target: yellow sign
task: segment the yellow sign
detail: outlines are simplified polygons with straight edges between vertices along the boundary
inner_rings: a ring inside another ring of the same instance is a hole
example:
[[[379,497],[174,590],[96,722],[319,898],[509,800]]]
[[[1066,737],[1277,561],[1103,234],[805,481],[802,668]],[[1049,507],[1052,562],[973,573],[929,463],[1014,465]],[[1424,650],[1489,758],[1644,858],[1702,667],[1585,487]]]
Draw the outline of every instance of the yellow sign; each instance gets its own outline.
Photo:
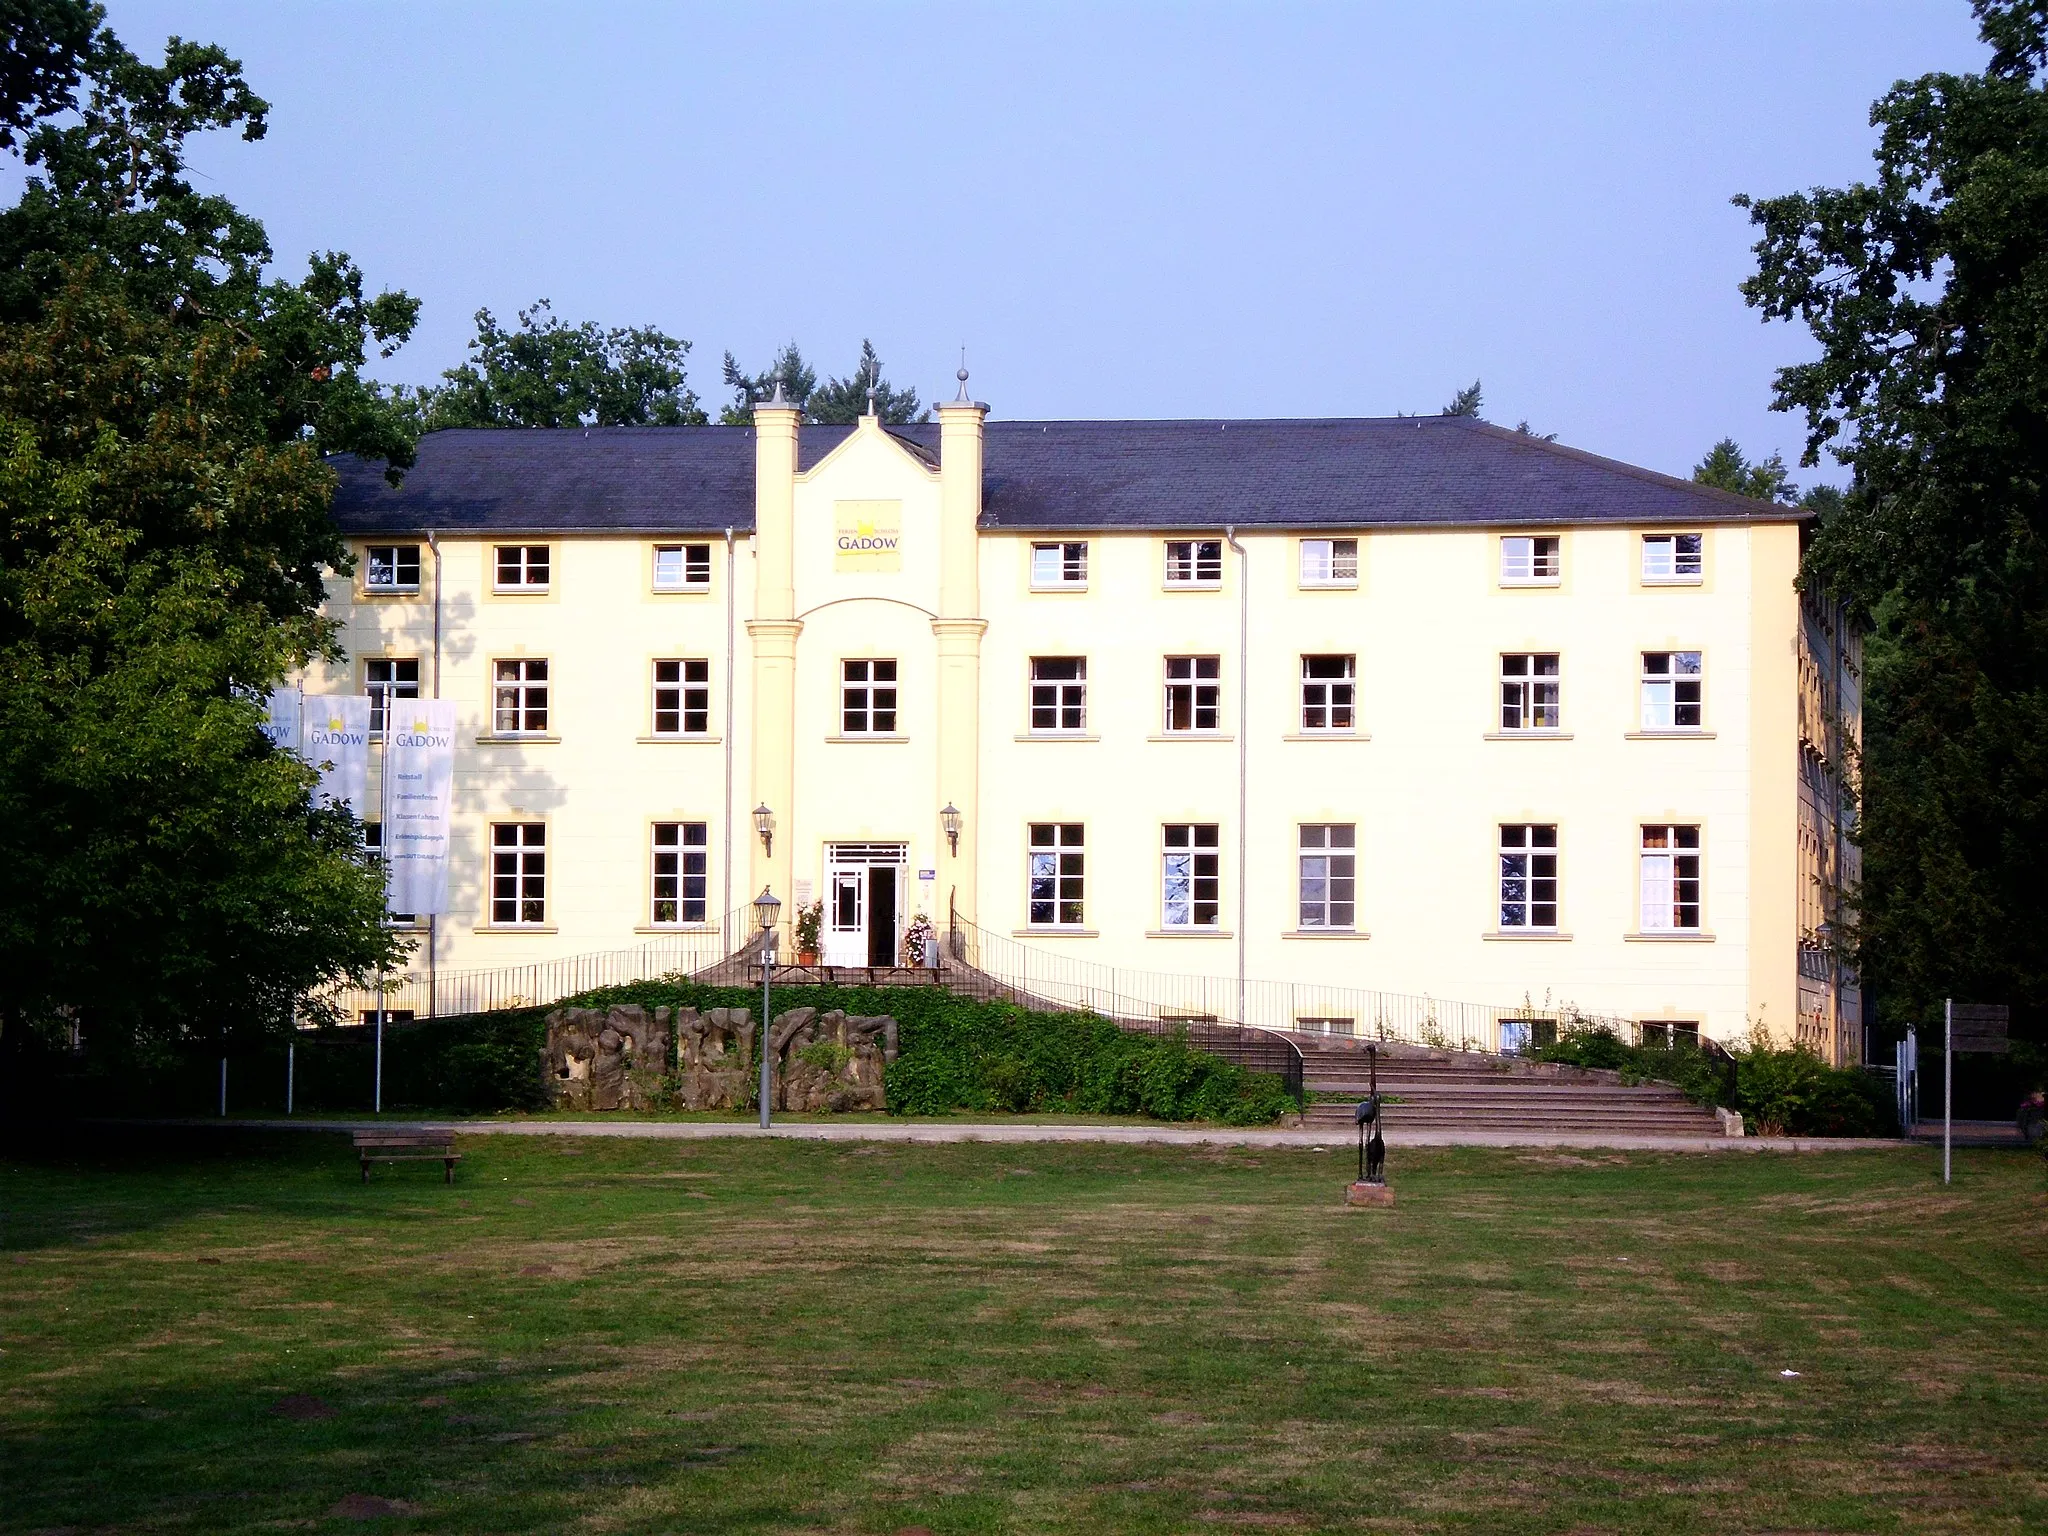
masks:
[[[843,501],[835,503],[835,570],[843,571],[898,572],[901,568],[901,501]]]

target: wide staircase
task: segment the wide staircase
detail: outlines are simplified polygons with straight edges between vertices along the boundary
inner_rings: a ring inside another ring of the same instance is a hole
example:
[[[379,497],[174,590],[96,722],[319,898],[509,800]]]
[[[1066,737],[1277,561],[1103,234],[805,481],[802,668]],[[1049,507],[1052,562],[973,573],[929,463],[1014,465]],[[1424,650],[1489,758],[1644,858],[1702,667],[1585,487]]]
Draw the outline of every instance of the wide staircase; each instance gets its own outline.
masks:
[[[1676,1087],[1666,1084],[1624,1085],[1616,1074],[1489,1055],[1388,1043],[1378,1046],[1378,1085],[1385,1107],[1385,1136],[1397,1142],[1402,1132],[1487,1132],[1565,1136],[1720,1137],[1725,1132],[1715,1111],[1687,1101]],[[1367,1096],[1369,1075],[1364,1042],[1297,1034],[1310,1098],[1305,1123],[1310,1129],[1351,1131],[1355,1102]],[[1342,1094],[1344,1102],[1317,1102],[1317,1094]]]

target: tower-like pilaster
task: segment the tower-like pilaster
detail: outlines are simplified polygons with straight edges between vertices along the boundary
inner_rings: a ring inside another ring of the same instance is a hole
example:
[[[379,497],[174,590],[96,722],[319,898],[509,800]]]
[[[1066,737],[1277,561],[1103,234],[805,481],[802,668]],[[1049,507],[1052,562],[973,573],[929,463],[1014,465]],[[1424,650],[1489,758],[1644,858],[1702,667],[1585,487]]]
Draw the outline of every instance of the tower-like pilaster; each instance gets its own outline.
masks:
[[[751,830],[753,807],[767,805],[775,818],[772,851],[765,849],[758,834],[753,834],[749,901],[766,885],[781,899],[784,925],[795,919],[793,882],[796,646],[803,625],[795,617],[793,557],[794,500],[800,410],[784,403],[779,385],[773,400],[755,405],[756,463],[756,588],[753,618],[746,624],[752,645],[753,707],[751,799],[747,824]]]
[[[931,807],[943,850],[947,846],[938,814],[949,801],[960,813],[959,848],[943,855],[938,896],[942,909],[933,918],[943,929],[948,909],[971,921],[978,915],[979,751],[979,683],[981,638],[988,625],[980,613],[978,527],[982,504],[985,406],[968,398],[964,367],[958,375],[961,387],[957,400],[940,406],[941,574],[938,616],[932,620],[938,664],[938,805]]]

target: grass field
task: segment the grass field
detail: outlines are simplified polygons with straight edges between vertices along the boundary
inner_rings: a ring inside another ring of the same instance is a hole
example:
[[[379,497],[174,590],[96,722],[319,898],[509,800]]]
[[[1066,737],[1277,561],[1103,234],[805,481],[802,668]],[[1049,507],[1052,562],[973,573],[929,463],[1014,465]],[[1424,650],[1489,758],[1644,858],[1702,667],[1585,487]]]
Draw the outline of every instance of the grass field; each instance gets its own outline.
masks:
[[[239,1132],[133,1153],[0,1159],[0,1529],[97,1531],[1086,1532],[1310,1531],[1948,1532],[2048,1530],[2048,1198],[2038,1157],[1964,1152],[1952,1191],[1933,1181],[1927,1152],[1693,1156],[1394,1150],[1395,1211],[1343,1210],[1343,1154],[1098,1146],[608,1142],[472,1136],[454,1189],[433,1164],[381,1170],[364,1189],[343,1138]]]

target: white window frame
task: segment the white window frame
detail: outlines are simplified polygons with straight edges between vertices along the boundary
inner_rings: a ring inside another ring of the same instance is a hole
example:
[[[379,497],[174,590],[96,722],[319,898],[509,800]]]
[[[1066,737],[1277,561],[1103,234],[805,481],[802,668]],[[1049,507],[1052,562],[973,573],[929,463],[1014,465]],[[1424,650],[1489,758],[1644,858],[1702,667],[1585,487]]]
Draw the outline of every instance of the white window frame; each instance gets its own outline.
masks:
[[[653,590],[661,593],[709,591],[711,584],[711,547],[709,543],[658,544],[654,548]],[[665,558],[670,569],[664,571]]]
[[[490,824],[489,877],[490,927],[546,927],[546,824],[542,822],[495,822]]]
[[[1030,585],[1033,590],[1081,590],[1087,587],[1089,547],[1087,541],[1035,541],[1030,546]]]
[[[1703,653],[1698,651],[1640,652],[1640,729],[1645,732],[1680,734],[1705,730]]]
[[[421,586],[421,563],[420,546],[416,544],[382,544],[365,546],[363,569],[363,587],[367,594],[417,594]],[[388,579],[379,581],[379,573],[388,573]],[[409,567],[411,576],[409,581],[404,578]]]
[[[1298,726],[1303,734],[1328,735],[1350,735],[1356,732],[1356,654],[1324,653],[1303,653],[1300,657]],[[1342,676],[1311,676],[1312,664],[1342,661]],[[1323,716],[1322,724],[1312,723],[1317,712]]]
[[[1497,845],[1496,906],[1501,931],[1541,933],[1558,931],[1561,908],[1561,839],[1557,824],[1499,824]]]
[[[842,658],[839,712],[839,734],[846,736],[893,736],[899,734],[899,666],[896,658]]]
[[[373,739],[381,739],[391,702],[400,699],[418,699],[421,695],[421,660],[417,657],[365,657],[364,662],[364,691],[370,702],[370,733]],[[402,675],[410,667],[410,677]]]
[[[1087,658],[1083,656],[1035,656],[1029,659],[1029,701],[1027,717],[1032,735],[1078,735],[1087,731]],[[1049,665],[1062,666],[1074,666],[1074,677],[1040,677],[1040,669]],[[1040,724],[1040,716],[1049,712],[1054,724]]]
[[[1297,907],[1298,929],[1349,933],[1356,930],[1356,825],[1341,823],[1305,823],[1298,826]]]
[[[1647,533],[1642,536],[1640,578],[1644,585],[1700,585],[1704,578],[1704,534],[1696,531]]]
[[[1503,733],[1534,733],[1562,731],[1561,653],[1515,653],[1500,654],[1498,726]],[[1546,663],[1552,668],[1547,673],[1539,669]]]
[[[552,548],[546,544],[516,544],[493,546],[493,591],[501,593],[536,593],[550,591],[552,574]]]
[[[1638,895],[1639,932],[1646,933],[1699,933],[1704,928],[1703,836],[1699,824],[1659,824],[1641,824]]]
[[[1078,928],[1085,925],[1086,869],[1085,825],[1077,822],[1027,823],[1027,874],[1026,913],[1028,926]]]
[[[1359,540],[1355,538],[1303,538],[1299,548],[1299,586],[1305,589],[1324,588],[1356,588],[1359,576]]]
[[[1163,733],[1173,735],[1214,735],[1221,731],[1220,657],[1214,654],[1164,657],[1164,702]],[[1186,723],[1175,724],[1178,706]]]
[[[704,925],[708,920],[708,823],[699,821],[655,822],[651,825],[651,882],[650,927],[687,927]]]
[[[1556,586],[1561,583],[1562,565],[1562,535],[1518,534],[1501,536],[1499,548],[1499,581],[1502,586]]]
[[[1223,567],[1221,539],[1184,539],[1164,541],[1164,585],[1170,588],[1185,589],[1213,589],[1221,586]]]
[[[710,733],[710,683],[708,658],[657,658],[652,664],[652,734],[659,737],[697,737]],[[674,724],[665,730],[663,716],[673,716]]]
[[[551,716],[551,668],[548,658],[507,657],[492,659],[492,735],[504,737],[548,735]]]
[[[1220,929],[1222,912],[1220,824],[1209,823],[1175,823],[1162,825],[1161,928],[1172,930]]]

